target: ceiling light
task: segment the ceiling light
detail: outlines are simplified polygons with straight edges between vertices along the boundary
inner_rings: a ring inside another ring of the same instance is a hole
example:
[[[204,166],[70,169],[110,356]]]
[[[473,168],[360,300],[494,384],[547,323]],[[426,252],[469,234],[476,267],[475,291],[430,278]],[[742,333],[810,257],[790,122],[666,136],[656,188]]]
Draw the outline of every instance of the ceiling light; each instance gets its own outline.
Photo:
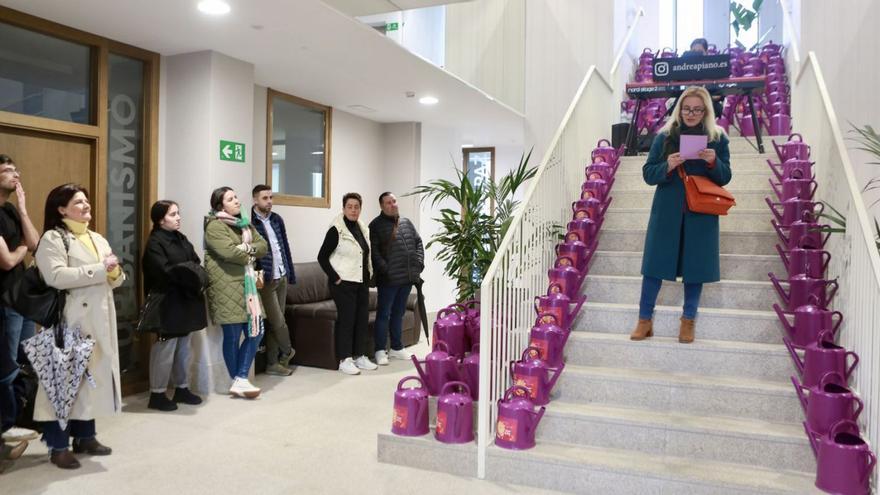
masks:
[[[198,3],[198,9],[205,14],[214,15],[223,15],[229,13],[231,9],[229,4],[223,0],[203,0]]]
[[[311,153],[313,155],[322,155],[325,153],[322,151],[316,151]]]
[[[419,102],[424,105],[434,105],[438,103],[439,101],[436,97],[430,96],[424,96],[419,99]]]

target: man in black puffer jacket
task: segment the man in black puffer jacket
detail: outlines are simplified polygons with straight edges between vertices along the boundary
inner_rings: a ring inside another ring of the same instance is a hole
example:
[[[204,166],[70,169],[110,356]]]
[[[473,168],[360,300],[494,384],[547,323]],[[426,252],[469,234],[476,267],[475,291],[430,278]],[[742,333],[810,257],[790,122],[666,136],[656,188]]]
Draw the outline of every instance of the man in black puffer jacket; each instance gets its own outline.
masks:
[[[402,323],[408,297],[414,283],[418,282],[421,273],[424,268],[424,250],[422,241],[415,227],[409,219],[400,217],[396,197],[390,192],[383,192],[379,198],[380,205],[382,212],[369,225],[372,261],[375,274],[378,293],[377,313],[375,324],[375,360],[378,365],[388,365],[388,357],[406,360],[410,359],[410,353],[404,350],[401,337],[402,333]],[[386,346],[389,327],[391,335],[391,351],[386,354]]]

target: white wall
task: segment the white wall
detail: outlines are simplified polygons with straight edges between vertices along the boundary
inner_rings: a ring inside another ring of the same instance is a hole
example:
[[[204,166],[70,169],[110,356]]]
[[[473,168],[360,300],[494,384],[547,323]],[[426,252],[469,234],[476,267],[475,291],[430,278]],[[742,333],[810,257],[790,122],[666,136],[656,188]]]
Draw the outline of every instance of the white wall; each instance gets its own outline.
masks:
[[[398,200],[400,215],[410,219],[414,225],[419,226],[421,217],[417,196],[403,196],[412,191],[420,182],[421,140],[421,124],[414,122],[383,124],[383,189],[394,193]],[[369,198],[371,202],[378,204],[378,196]]]
[[[880,3],[875,0],[852,0],[847,2],[845,7],[835,2],[807,1],[799,2],[801,39],[801,57],[805,59],[808,51],[815,51],[821,65],[843,132],[847,134],[850,128],[849,122],[861,127],[867,124],[880,129],[880,94],[877,90],[880,85],[880,64],[876,64],[877,50],[880,45],[880,32],[877,28],[880,23]],[[880,167],[866,164],[877,159],[851,149],[850,153],[861,186],[871,177],[880,175]],[[868,204],[878,199],[880,195],[867,193]],[[874,214],[880,217],[880,208],[874,207]],[[793,115],[794,125],[797,126],[797,115]],[[848,142],[847,146],[856,147],[856,143]]]

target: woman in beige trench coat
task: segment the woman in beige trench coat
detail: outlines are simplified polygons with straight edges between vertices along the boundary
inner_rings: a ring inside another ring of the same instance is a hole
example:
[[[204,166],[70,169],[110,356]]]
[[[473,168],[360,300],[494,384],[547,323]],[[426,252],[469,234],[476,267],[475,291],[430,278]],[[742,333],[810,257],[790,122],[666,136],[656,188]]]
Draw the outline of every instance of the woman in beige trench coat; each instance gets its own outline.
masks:
[[[51,462],[61,468],[72,469],[79,467],[79,463],[69,448],[69,437],[74,436],[73,452],[94,455],[110,455],[111,449],[99,443],[95,437],[95,417],[115,414],[121,410],[121,397],[116,318],[112,289],[124,283],[125,276],[107,241],[99,234],[87,229],[91,216],[87,191],[79,185],[65,184],[52,190],[47,197],[43,234],[35,255],[36,262],[42,276],[49,286],[67,291],[63,319],[68,326],[81,328],[83,334],[91,336],[96,342],[87,368],[94,381],[94,386],[84,379],[72,408],[66,430],[61,429],[52,406],[41,385],[38,391],[34,411],[34,420],[45,422],[43,439],[49,447]],[[68,251],[62,235],[67,237]]]

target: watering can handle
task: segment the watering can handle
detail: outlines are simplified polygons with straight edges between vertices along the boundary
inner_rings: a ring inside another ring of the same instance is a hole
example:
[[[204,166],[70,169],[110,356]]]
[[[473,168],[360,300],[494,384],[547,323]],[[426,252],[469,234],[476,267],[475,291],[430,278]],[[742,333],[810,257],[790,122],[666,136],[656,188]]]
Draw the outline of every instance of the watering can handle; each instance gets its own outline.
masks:
[[[436,350],[437,348],[438,347],[442,345],[442,349],[440,350],[444,350],[448,355],[449,351],[449,347],[447,343],[445,341],[441,340],[437,340],[433,345],[432,347],[432,351]]]
[[[876,464],[877,459],[875,454],[869,450],[865,452],[869,459],[867,468],[861,481],[864,485],[865,484],[873,471]]]
[[[834,311],[831,316],[837,315],[838,316],[838,320],[836,324],[834,326],[832,330],[835,333],[835,335],[843,321],[843,314],[839,311]]]
[[[843,419],[836,422],[831,428],[827,436],[833,439],[839,432],[840,434],[839,427],[849,427],[853,429],[857,432],[860,432],[858,425],[855,421],[847,419]]]
[[[823,202],[817,202],[819,203],[815,203],[812,210],[817,217],[820,216],[824,213],[825,205]],[[818,206],[818,212],[816,212],[816,206]],[[813,182],[815,182],[814,179]]]
[[[797,380],[795,376],[790,376],[791,381],[794,386],[799,400],[802,406],[803,411],[805,412],[807,411],[808,403],[807,397],[804,395],[803,391],[807,389]]]
[[[534,307],[536,314],[540,314],[539,306],[540,296],[536,296],[534,299]]]
[[[517,391],[521,391],[523,397],[530,397],[530,392],[526,387],[519,385],[515,385],[508,388],[504,396],[504,401],[509,400],[510,394]]]
[[[824,388],[828,383],[828,379],[832,378],[836,378],[838,380],[837,384],[839,385],[846,386],[846,380],[839,372],[835,371],[831,371],[823,374],[820,380],[819,385],[820,389]]]
[[[471,349],[471,353],[474,354],[474,353],[478,354],[480,350],[480,343],[478,342],[474,344]]]
[[[822,266],[823,274],[828,267],[830,263],[832,256],[830,252],[826,251],[822,251],[821,254],[823,258],[826,258],[823,263]]]
[[[471,299],[464,302],[460,304],[465,307],[467,309],[471,309],[473,305],[480,306],[480,300],[478,299]]]
[[[818,183],[816,180],[812,179],[810,183],[811,183],[812,187],[810,194],[811,199],[815,194],[818,188]]]
[[[852,351],[848,351],[846,354],[847,356],[852,355],[854,359],[852,365],[846,370],[845,375],[848,379],[850,377],[855,368],[859,361],[859,357],[856,353]]]
[[[864,408],[864,403],[859,397],[854,395],[853,397],[857,403],[857,407],[853,415],[854,418],[857,418],[863,410]]]
[[[817,337],[817,341],[820,343],[826,342],[830,343],[834,343],[834,337],[833,333],[829,330],[822,330]]]
[[[410,380],[417,380],[423,389],[425,386],[424,382],[420,377],[410,375],[412,376],[407,376],[400,380],[397,387],[397,390],[402,390],[403,386],[404,383]]]
[[[603,142],[604,142],[606,146],[610,147],[611,145],[610,141],[604,138],[602,139],[600,139],[597,144],[597,147],[601,146]]]
[[[839,284],[836,279],[828,282],[828,285],[833,285],[834,287],[830,294],[827,296],[827,300],[830,304],[831,299],[835,296],[839,288]]]
[[[465,395],[470,395],[470,389],[466,383],[461,381],[449,381],[441,388],[440,395],[443,395],[446,391],[448,387],[453,386],[458,386],[463,388],[465,392]]]
[[[541,348],[534,346],[528,346],[521,355],[521,361],[525,361],[527,357],[536,357],[540,358],[541,354]]]

